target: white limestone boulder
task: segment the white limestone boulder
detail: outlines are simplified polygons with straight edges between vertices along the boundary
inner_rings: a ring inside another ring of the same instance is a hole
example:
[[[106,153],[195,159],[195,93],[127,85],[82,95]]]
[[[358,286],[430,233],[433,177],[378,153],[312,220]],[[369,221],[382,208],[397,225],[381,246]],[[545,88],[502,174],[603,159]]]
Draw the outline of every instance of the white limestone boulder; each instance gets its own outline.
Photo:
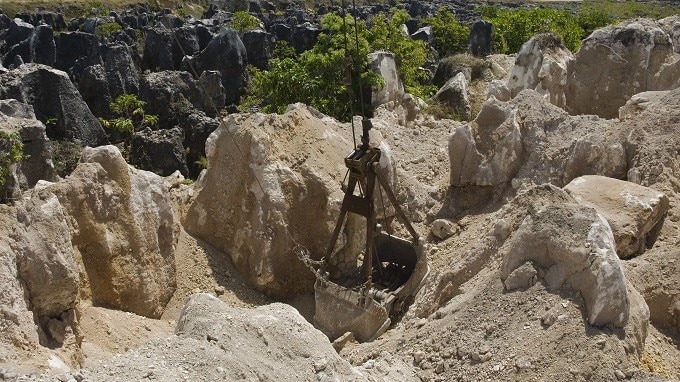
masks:
[[[461,127],[453,129],[450,136],[448,145],[450,162],[450,185],[457,186],[477,185],[482,186],[495,186],[507,182],[513,178],[522,163],[523,152],[520,127],[515,117],[515,110],[508,105],[491,98],[483,104],[482,109],[475,120]]]
[[[626,259],[643,253],[653,242],[656,229],[669,209],[669,200],[667,196],[658,191],[626,181],[600,176],[591,175],[577,178],[564,187],[579,203],[594,208],[607,219],[613,232],[616,244],[616,252],[620,258]]]
[[[546,98],[552,104],[564,109],[566,105],[564,90],[567,78],[567,66],[574,58],[573,54],[565,48],[558,36],[551,34],[540,34],[533,37],[523,45],[518,54],[508,80],[507,86],[511,92],[511,98],[515,96],[525,89],[533,89]]]
[[[511,236],[509,246],[503,258],[501,278],[505,281],[513,272],[529,261],[544,270],[543,279],[551,289],[559,289],[568,284],[580,292],[585,302],[588,322],[592,325],[603,325],[612,324],[623,328],[629,317],[629,299],[627,289],[627,282],[619,259],[616,255],[614,238],[608,223],[595,209],[575,204],[564,203],[545,207],[533,214],[528,215],[515,233]]]
[[[404,86],[399,76],[397,65],[394,54],[390,52],[382,51],[370,53],[368,58],[369,64],[372,70],[382,77],[383,83],[380,87],[372,89],[372,96],[371,103],[373,110],[381,105],[391,102],[394,104],[400,104],[405,94]]]
[[[75,171],[64,181],[48,186],[46,190],[53,192],[65,209],[72,236],[72,243],[77,249],[86,274],[88,289],[83,296],[91,298],[94,304],[106,305],[152,318],[159,318],[176,287],[175,274],[174,249],[178,238],[179,226],[173,214],[168,193],[160,176],[128,166],[118,149],[113,146],[103,146],[95,148],[86,148]]]
[[[645,19],[636,19],[616,25],[609,26],[596,30],[584,41],[574,60],[569,64],[566,91],[567,110],[572,114],[594,114],[606,118],[616,118],[620,107],[624,105],[633,95],[644,91],[659,90],[668,90],[680,86],[680,57],[675,53],[671,38],[658,22]]]

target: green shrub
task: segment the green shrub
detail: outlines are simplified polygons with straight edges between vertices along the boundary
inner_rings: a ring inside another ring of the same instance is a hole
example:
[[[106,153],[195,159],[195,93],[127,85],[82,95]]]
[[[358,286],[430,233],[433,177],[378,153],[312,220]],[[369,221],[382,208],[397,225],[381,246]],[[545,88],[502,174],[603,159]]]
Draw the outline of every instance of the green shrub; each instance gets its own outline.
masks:
[[[584,30],[577,21],[576,16],[565,10],[543,8],[525,9],[500,9],[494,6],[486,6],[479,9],[483,17],[494,25],[494,48],[497,53],[517,53],[523,44],[536,34],[551,32],[561,37],[565,46],[573,52],[579,49]]]
[[[435,16],[432,16],[423,20],[424,23],[430,25],[432,28],[434,40],[433,45],[439,54],[443,57],[458,53],[466,52],[468,50],[470,30],[469,26],[460,23],[455,19],[455,14],[446,7],[441,7]]]
[[[270,69],[266,71],[251,69],[252,77],[247,96],[241,107],[242,111],[255,107],[260,107],[262,111],[282,113],[290,103],[302,102],[314,107],[323,113],[345,121],[364,110],[366,115],[371,115],[368,88],[380,85],[382,78],[368,67],[368,53],[378,50],[388,50],[395,53],[399,73],[408,91],[423,96],[429,93],[434,89],[420,85],[422,75],[419,68],[424,64],[428,54],[426,45],[421,41],[412,40],[401,32],[400,25],[410,17],[403,11],[395,11],[388,17],[381,13],[370,20],[371,26],[370,31],[361,20],[355,25],[354,19],[348,15],[344,19],[337,14],[326,14],[321,21],[324,32],[319,36],[314,48],[301,54],[297,59],[284,52],[279,58],[270,59]],[[365,91],[364,104],[361,104],[361,90]],[[350,93],[349,87],[350,82],[353,86]],[[363,84],[363,89],[359,89],[359,84]]]
[[[122,26],[115,22],[110,22],[99,25],[95,28],[95,35],[103,39],[107,40],[111,40],[115,35],[117,33],[123,31]]]
[[[111,111],[119,117],[108,120],[98,118],[103,127],[108,130],[113,130],[121,134],[125,145],[128,146],[135,131],[141,130],[146,127],[155,127],[158,123],[158,116],[145,114],[144,108],[145,102],[138,99],[136,95],[132,94],[123,94],[116,98],[109,106]]]
[[[239,35],[243,35],[247,31],[257,28],[260,24],[260,20],[246,11],[236,11],[233,15],[232,19],[229,26],[236,31]]]
[[[20,163],[23,158],[22,149],[23,151],[23,144],[18,133],[14,133],[0,132],[0,192],[1,190],[0,196],[4,194],[4,188],[11,172],[11,167],[13,164]]]

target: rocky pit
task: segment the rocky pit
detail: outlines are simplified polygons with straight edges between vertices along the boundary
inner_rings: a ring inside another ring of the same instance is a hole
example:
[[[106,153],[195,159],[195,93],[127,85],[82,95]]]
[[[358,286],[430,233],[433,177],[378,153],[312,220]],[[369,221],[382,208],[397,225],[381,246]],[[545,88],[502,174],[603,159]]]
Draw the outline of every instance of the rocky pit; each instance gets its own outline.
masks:
[[[471,121],[436,120],[422,113],[410,95],[388,93],[373,119],[372,142],[385,152],[380,170],[386,172],[405,211],[423,239],[431,271],[407,312],[374,342],[337,341],[333,344],[314,325],[313,276],[297,255],[303,250],[316,260],[323,256],[342,202],[343,158],[352,148],[352,128],[301,104],[291,105],[283,115],[248,113],[228,115],[211,134],[204,134],[208,168],[193,184],[178,173],[163,177],[127,164],[118,147],[107,145],[84,148],[74,172],[64,178],[57,177],[39,148],[48,140],[36,114],[58,108],[64,135],[75,134],[89,121],[69,117],[69,104],[33,105],[41,94],[22,91],[33,76],[51,78],[68,92],[75,92],[62,71],[31,63],[0,75],[4,130],[32,134],[29,146],[36,152],[14,170],[15,198],[0,208],[0,379],[11,381],[202,380],[495,381],[550,381],[680,380],[680,79],[676,18],[662,21],[640,20],[597,30],[574,55],[543,35],[529,41],[515,58],[495,56],[483,84],[477,83],[468,91],[482,106]],[[337,266],[354,258],[363,245],[361,221],[350,219],[340,237]],[[199,130],[208,116],[198,113],[188,117]],[[103,137],[96,130],[87,136],[93,146]],[[200,86],[176,73],[178,84]],[[602,75],[603,71],[630,74],[624,77]]]

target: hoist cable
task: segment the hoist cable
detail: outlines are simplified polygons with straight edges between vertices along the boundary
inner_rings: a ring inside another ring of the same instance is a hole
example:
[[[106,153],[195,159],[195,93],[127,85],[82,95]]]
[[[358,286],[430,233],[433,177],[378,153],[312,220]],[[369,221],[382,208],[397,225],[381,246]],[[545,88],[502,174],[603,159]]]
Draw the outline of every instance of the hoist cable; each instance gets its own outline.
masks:
[[[348,47],[347,27],[346,16],[346,5],[345,0],[342,0],[341,3],[343,26],[344,45],[345,55],[345,60],[349,59],[349,62],[345,62],[343,66],[343,70],[343,75],[348,74],[349,84],[348,91],[350,110],[351,127],[352,129],[353,147],[356,148],[357,146],[356,141],[356,137],[354,121],[354,109],[353,105],[354,99],[352,92],[353,85],[352,70],[353,66],[352,61],[353,61],[350,55]],[[347,68],[347,65],[349,65],[349,73],[344,73]]]

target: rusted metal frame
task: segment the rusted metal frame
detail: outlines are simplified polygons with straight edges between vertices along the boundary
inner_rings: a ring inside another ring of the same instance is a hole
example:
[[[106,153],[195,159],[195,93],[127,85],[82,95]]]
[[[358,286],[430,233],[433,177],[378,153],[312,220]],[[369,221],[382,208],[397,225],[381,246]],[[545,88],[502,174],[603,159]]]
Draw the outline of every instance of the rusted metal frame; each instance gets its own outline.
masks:
[[[419,240],[419,236],[407,218],[400,206],[396,198],[387,181],[383,175],[377,172],[377,177],[380,184],[385,191],[388,198],[394,207],[397,214],[400,218],[413,238],[415,244],[417,244]]]

